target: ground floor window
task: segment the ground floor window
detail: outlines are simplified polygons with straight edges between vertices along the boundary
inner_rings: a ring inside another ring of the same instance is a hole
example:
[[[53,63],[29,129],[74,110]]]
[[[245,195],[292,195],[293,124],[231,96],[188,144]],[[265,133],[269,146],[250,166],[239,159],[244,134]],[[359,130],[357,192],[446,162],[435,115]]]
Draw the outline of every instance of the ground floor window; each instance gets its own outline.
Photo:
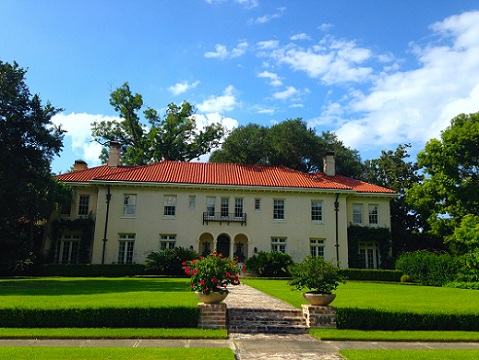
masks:
[[[374,269],[378,269],[380,264],[380,260],[379,251],[378,247],[377,242],[372,241],[370,242],[359,242],[358,247],[359,255],[361,264],[366,268]]]
[[[274,237],[272,238],[271,239],[271,251],[274,252],[279,252],[286,253],[287,247],[286,248],[287,242],[287,238],[279,237]]]
[[[78,253],[80,241],[80,236],[76,235],[63,235],[61,239],[57,254],[57,259],[59,264],[76,264],[78,261]]]
[[[325,250],[324,252],[325,246],[325,239],[310,239],[310,255],[314,257],[320,257],[324,259],[325,257]]]
[[[134,245],[135,239],[135,234],[120,234],[118,246],[118,264],[133,264]]]
[[[171,249],[172,249],[175,247],[176,243],[176,235],[174,234],[161,234],[160,237],[160,250]]]

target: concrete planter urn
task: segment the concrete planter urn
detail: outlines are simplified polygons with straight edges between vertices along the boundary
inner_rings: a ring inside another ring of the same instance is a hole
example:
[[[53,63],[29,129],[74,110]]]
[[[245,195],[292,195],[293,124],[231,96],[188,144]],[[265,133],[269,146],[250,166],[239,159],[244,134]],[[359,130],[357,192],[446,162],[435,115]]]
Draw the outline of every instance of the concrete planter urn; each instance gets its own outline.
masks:
[[[330,304],[335,298],[337,294],[329,294],[312,291],[310,292],[306,292],[302,293],[303,298],[311,305],[322,306],[326,306]]]
[[[227,290],[222,293],[218,292],[212,292],[208,294],[205,294],[201,292],[197,291],[195,293],[199,300],[202,302],[206,304],[216,304],[220,303],[226,298],[229,293]]]

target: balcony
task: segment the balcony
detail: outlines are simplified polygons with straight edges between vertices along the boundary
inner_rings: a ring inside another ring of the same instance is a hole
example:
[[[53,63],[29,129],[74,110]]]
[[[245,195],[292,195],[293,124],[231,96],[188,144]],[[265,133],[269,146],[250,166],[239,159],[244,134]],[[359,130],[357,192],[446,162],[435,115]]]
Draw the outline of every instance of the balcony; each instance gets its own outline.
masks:
[[[247,213],[229,213],[213,212],[215,213],[209,212],[203,212],[203,225],[212,222],[227,223],[229,226],[229,223],[241,223],[241,225],[246,225]]]

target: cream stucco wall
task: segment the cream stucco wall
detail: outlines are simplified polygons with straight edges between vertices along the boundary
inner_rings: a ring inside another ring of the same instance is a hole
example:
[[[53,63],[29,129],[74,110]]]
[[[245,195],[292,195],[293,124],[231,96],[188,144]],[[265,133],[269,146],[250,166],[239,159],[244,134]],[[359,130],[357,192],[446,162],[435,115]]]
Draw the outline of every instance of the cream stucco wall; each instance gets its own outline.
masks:
[[[287,253],[291,255],[295,261],[300,261],[309,254],[309,238],[325,239],[325,258],[336,262],[336,236],[334,203],[336,196],[334,192],[322,192],[261,189],[254,191],[250,189],[225,189],[209,187],[131,186],[112,185],[111,190],[111,197],[106,247],[105,248],[105,264],[117,263],[118,259],[119,234],[135,234],[135,240],[133,262],[143,263],[148,253],[159,250],[160,234],[176,234],[176,246],[191,247],[198,251],[202,251],[200,239],[211,238],[215,240],[221,235],[226,235],[230,240],[230,255],[235,252],[234,241],[240,239],[247,243],[245,249],[247,257],[254,255],[254,250],[271,252],[271,237],[287,238]],[[355,196],[343,192],[339,197],[338,225],[339,261],[341,267],[347,267],[348,250],[347,245],[347,227],[352,221],[352,203],[363,203],[367,215],[367,204],[375,204],[379,206],[380,226],[390,227],[389,198]],[[238,222],[213,222],[203,223],[203,214],[206,210],[207,197],[216,196],[216,212],[220,212],[220,201],[222,197],[229,198],[229,213],[234,212],[234,198],[243,198],[243,211],[248,215],[245,226]],[[101,263],[102,259],[106,208],[106,186],[98,185],[98,197],[92,263]],[[132,193],[137,197],[135,217],[122,217],[124,196]],[[163,216],[164,195],[173,195],[177,196],[176,217]],[[311,222],[311,200],[320,200],[323,204],[323,221],[318,223]],[[273,199],[285,199],[285,220],[273,220]],[[189,195],[196,196],[196,209],[189,209]],[[255,210],[255,199],[260,199],[261,207],[260,211]]]

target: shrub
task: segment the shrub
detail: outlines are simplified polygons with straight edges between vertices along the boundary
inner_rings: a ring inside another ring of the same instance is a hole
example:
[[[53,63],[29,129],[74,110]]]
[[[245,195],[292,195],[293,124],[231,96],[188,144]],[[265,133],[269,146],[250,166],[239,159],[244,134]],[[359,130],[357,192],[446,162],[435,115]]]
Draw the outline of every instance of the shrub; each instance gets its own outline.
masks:
[[[321,293],[329,294],[339,286],[340,282],[344,282],[344,277],[340,274],[340,270],[330,262],[326,262],[322,257],[313,257],[309,254],[301,263],[297,263],[289,266],[289,271],[292,277],[289,283],[294,289],[301,290],[305,288]]]
[[[412,281],[417,282],[423,285],[441,286],[456,279],[460,265],[460,259],[447,254],[437,254],[421,250],[400,255],[396,262],[396,268],[400,270],[405,274],[409,275]]]
[[[428,330],[449,331],[453,330],[470,331],[479,331],[479,326],[477,319],[479,313],[475,314],[422,314],[406,312],[398,312],[384,311],[373,309],[347,308],[338,308],[336,315],[337,325],[338,329],[377,330]]]
[[[165,275],[183,275],[182,263],[196,259],[199,257],[198,253],[193,250],[181,247],[176,247],[173,249],[167,249],[157,252],[151,252],[147,257],[145,263],[146,270]]]
[[[465,289],[475,290],[479,290],[479,282],[466,282],[458,281],[454,281],[444,285],[444,287],[456,288]]]
[[[405,274],[406,275],[402,275],[400,279],[401,284],[402,283],[411,282],[411,278],[410,276]]]
[[[262,251],[250,258],[246,262],[246,266],[249,271],[253,272],[262,277],[289,277],[290,275],[288,267],[294,263],[290,255],[284,253],[278,252],[271,252],[267,253]]]

